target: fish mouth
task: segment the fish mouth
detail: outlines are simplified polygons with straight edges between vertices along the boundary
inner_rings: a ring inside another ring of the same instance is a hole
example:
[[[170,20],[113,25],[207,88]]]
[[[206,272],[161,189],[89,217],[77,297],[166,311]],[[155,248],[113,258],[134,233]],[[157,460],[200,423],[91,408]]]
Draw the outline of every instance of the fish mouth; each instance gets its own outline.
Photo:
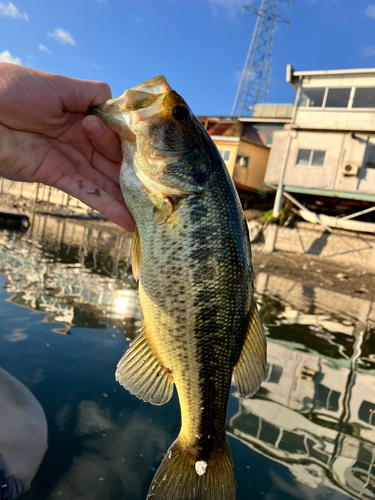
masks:
[[[129,143],[135,144],[136,140],[136,136],[129,127],[129,123],[131,120],[131,111],[128,110],[125,105],[124,98],[125,94],[109,100],[96,106],[91,107],[89,110],[89,115],[94,115],[101,119],[108,127],[112,131],[119,135],[121,139]]]
[[[137,129],[137,123],[163,113],[163,104],[164,98],[171,90],[164,76],[160,75],[125,91],[121,96],[111,99],[103,103],[89,109],[89,114],[97,116],[114,132],[118,134],[123,141],[135,143],[136,139],[136,135],[133,130]]]

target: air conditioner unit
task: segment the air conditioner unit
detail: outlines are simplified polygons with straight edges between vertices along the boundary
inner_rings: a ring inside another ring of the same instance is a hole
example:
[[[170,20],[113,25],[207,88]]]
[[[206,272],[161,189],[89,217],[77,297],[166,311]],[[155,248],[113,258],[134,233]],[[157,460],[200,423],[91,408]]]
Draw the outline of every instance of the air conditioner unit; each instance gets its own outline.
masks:
[[[346,176],[357,176],[359,167],[358,166],[357,164],[349,163],[344,163],[343,167],[342,168],[342,173]]]

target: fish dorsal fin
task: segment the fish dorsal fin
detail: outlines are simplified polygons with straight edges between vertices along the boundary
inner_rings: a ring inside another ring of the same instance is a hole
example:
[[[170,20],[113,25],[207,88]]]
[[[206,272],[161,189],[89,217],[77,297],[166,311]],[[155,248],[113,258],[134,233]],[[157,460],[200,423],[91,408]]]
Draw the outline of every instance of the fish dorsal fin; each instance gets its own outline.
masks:
[[[133,276],[136,281],[138,281],[140,275],[141,259],[141,246],[139,233],[136,225],[135,229],[132,244],[132,270]]]
[[[167,369],[154,351],[148,340],[144,325],[135,339],[131,342],[130,347],[118,363],[115,376],[117,381],[132,394],[145,402],[149,402],[155,405],[162,405],[168,402],[172,396],[173,392],[173,378],[169,369]]]
[[[243,347],[238,361],[234,369],[234,383],[239,393],[243,397],[250,397],[256,393],[265,377],[266,367],[266,343],[264,331],[259,316],[256,304],[253,300],[248,317],[248,323]]]

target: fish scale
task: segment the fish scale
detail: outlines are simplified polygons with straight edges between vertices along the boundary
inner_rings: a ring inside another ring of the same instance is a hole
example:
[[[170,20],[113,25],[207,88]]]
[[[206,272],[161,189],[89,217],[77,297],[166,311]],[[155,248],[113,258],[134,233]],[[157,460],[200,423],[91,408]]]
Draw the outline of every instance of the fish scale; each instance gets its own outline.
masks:
[[[172,395],[174,385],[177,391],[181,410],[181,428],[178,438],[169,449],[151,484],[148,497],[157,500],[234,500],[237,495],[232,461],[225,431],[225,421],[232,377],[240,394],[247,397],[255,393],[264,377],[266,362],[265,338],[253,297],[251,255],[247,227],[236,191],[221,157],[211,139],[181,97],[169,87],[164,77],[158,77],[127,91],[120,97],[93,109],[121,137],[124,156],[120,177],[122,191],[137,226],[133,244],[133,272],[139,283],[140,300],[144,316],[144,325],[119,363],[116,373],[117,380],[133,394],[142,399],[158,405],[166,403]],[[134,141],[129,139],[129,129],[134,135]]]

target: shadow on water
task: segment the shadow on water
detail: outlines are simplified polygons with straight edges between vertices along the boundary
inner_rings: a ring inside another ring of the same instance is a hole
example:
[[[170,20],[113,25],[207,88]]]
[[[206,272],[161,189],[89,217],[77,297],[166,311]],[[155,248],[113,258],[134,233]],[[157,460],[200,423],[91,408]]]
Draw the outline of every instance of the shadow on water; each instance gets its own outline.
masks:
[[[49,432],[49,448],[25,500],[139,500],[144,499],[153,475],[165,451],[178,434],[180,414],[176,396],[161,408],[145,404],[121,389],[114,380],[115,366],[139,326],[142,316],[130,264],[131,236],[69,220],[36,215],[27,233],[0,231],[0,365],[26,385],[40,402],[46,414]],[[375,305],[368,301],[316,287],[312,288],[283,278],[261,273],[256,277],[256,289],[268,340],[268,375],[259,392],[250,400],[239,399],[234,389],[229,404],[227,427],[237,476],[239,500],[258,498],[273,500],[296,498],[373,499],[375,494]]]

